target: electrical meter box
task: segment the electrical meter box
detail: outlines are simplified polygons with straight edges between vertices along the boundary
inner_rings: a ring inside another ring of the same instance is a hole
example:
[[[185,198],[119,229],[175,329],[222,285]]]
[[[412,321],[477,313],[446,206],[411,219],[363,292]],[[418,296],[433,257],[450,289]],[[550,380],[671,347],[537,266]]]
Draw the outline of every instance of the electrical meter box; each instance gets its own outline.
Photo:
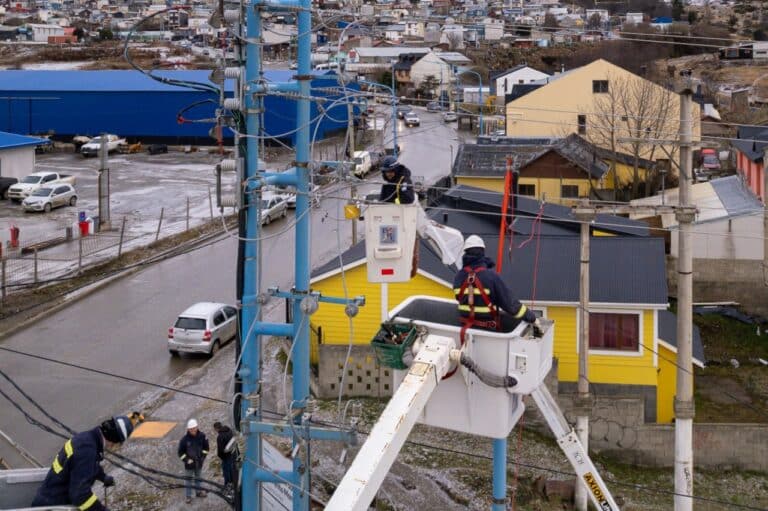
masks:
[[[531,325],[505,317],[501,332],[472,329],[466,329],[463,351],[483,370],[499,376],[512,375],[519,384],[509,389],[488,387],[475,375],[461,365],[453,374],[442,380],[432,395],[419,419],[422,424],[493,438],[504,438],[509,434],[524,412],[523,397],[541,385],[552,367],[554,324],[550,321],[542,318],[543,336],[534,337]],[[427,333],[454,338],[459,347],[461,329],[456,301],[426,296],[411,296],[390,312],[390,319],[396,323],[410,323],[426,327]],[[393,375],[395,390],[407,374],[407,370],[396,370]]]
[[[417,219],[421,207],[418,203],[403,205],[385,203],[369,205],[365,213],[366,243],[366,251],[368,275],[368,281],[376,283],[405,282],[411,280],[411,274],[417,231]]]

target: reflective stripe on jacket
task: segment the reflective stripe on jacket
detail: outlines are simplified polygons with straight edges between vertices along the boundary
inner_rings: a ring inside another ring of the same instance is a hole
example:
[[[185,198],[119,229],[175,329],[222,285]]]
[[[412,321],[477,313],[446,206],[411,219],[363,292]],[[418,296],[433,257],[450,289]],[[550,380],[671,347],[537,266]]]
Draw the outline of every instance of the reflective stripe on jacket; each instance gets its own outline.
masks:
[[[454,294],[458,302],[458,309],[461,317],[468,318],[470,314],[469,299],[469,288],[467,287],[463,298],[459,300],[459,293],[469,274],[464,268],[468,267],[476,271],[476,279],[480,281],[493,306],[506,312],[517,319],[522,319],[527,310],[525,306],[515,299],[508,287],[497,273],[491,269],[496,265],[491,259],[484,256],[477,256],[473,257],[465,255],[462,262],[462,269],[456,274],[453,284]],[[481,296],[479,288],[474,287],[474,305],[475,319],[482,321],[490,321],[494,319],[491,309],[486,304]],[[481,271],[476,270],[483,267],[487,269]]]
[[[78,433],[68,440],[54,458],[49,471],[32,504],[34,506],[75,505],[80,511],[102,511],[106,509],[92,490],[92,486],[96,480],[103,481],[105,474],[100,464],[103,457],[103,439],[98,427],[84,432]]]

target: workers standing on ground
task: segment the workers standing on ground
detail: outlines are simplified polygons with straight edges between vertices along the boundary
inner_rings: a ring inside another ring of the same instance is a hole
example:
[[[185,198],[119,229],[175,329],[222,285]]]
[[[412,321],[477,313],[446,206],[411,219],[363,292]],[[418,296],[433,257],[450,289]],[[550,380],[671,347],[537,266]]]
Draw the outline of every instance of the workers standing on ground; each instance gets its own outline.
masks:
[[[42,485],[38,490],[32,505],[34,507],[56,506],[72,505],[83,511],[107,511],[105,505],[101,503],[91,488],[95,481],[101,481],[106,488],[115,484],[114,479],[105,473],[101,465],[106,441],[108,448],[112,448],[123,442],[131,435],[133,428],[131,420],[124,415],[107,419],[98,427],[76,434],[66,442],[54,459],[51,467]]]
[[[196,419],[192,418],[187,423],[187,429],[186,433],[179,443],[178,450],[178,456],[184,464],[186,478],[185,487],[186,503],[192,503],[193,485],[197,497],[203,498],[206,497],[206,492],[201,490],[200,483],[201,471],[206,457],[209,451],[209,444],[205,434],[198,429],[198,423]]]
[[[506,312],[514,318],[532,324],[536,323],[537,319],[534,313],[516,299],[508,287],[497,273],[491,270],[495,267],[494,261],[485,256],[485,244],[481,237],[476,235],[471,235],[465,240],[462,268],[456,275],[454,279],[454,293],[457,301],[462,324],[466,328],[477,328],[497,331],[501,330],[500,309]]]
[[[389,202],[397,204],[410,204],[414,202],[415,196],[410,170],[406,167],[398,162],[396,156],[387,156],[383,161],[381,165],[382,175],[386,183],[382,185],[379,200],[385,202]]]
[[[236,440],[231,429],[227,426],[223,425],[219,422],[215,422],[213,427],[217,434],[217,455],[221,460],[222,470],[225,486],[229,489],[234,489],[235,473],[236,475],[235,463],[237,458],[238,448]]]

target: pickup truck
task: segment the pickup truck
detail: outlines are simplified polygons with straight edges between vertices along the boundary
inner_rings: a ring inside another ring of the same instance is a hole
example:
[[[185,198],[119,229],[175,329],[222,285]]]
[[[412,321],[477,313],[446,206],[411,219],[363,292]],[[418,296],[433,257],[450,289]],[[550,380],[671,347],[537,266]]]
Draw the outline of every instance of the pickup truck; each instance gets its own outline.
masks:
[[[80,148],[80,152],[84,157],[97,156],[101,147],[102,136],[96,136]],[[118,150],[121,145],[126,144],[126,140],[115,135],[110,134],[105,136],[107,137],[107,151],[110,153]]]
[[[70,175],[62,174],[55,172],[35,172],[25,177],[18,183],[10,186],[7,193],[8,198],[15,202],[19,202],[29,196],[34,192],[42,187],[50,187],[54,185],[63,184],[75,185],[75,177]]]
[[[10,187],[15,184],[18,183],[18,179],[14,177],[0,177],[0,196],[4,199],[8,199],[8,192]]]

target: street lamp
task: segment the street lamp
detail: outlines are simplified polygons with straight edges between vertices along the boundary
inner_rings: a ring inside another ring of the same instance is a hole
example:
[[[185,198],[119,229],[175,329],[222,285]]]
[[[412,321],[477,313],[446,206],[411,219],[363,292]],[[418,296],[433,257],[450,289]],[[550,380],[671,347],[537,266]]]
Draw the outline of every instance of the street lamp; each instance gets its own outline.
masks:
[[[480,102],[479,129],[480,135],[484,134],[483,109],[483,101],[482,80],[481,76],[478,72],[471,70],[467,69],[460,72],[456,75],[458,82],[458,76],[459,76],[465,73],[471,73],[477,76],[479,84],[479,104]]]

